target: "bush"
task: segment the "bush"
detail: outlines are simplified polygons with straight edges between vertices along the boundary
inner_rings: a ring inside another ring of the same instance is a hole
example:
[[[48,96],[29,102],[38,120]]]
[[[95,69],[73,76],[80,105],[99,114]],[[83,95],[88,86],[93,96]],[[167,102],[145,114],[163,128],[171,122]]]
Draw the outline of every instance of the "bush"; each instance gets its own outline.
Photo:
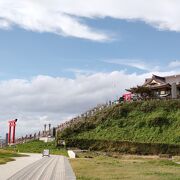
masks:
[[[67,147],[74,147],[79,148],[84,150],[87,149],[95,151],[115,152],[132,154],[147,155],[169,154],[174,155],[180,155],[180,145],[167,144],[157,143],[143,143],[124,141],[99,140],[81,139],[67,139],[66,142]]]
[[[140,110],[144,112],[144,113],[148,113],[153,111],[156,107],[155,103],[152,103],[155,101],[151,101],[151,104],[149,101],[145,101],[141,104],[140,109]]]
[[[127,126],[127,120],[125,119],[120,119],[120,121],[119,119],[117,123],[119,128],[122,128]]]
[[[152,116],[149,116],[148,121],[148,126],[151,127],[161,127],[165,125],[165,126],[170,124],[170,120],[167,118],[167,114],[165,112],[159,111],[161,112],[156,112],[150,115]]]
[[[174,138],[174,140],[176,143],[180,143],[180,136],[178,136]]]
[[[129,104],[125,104],[120,108],[119,113],[121,117],[127,117],[128,114],[131,110],[129,106],[127,105]]]

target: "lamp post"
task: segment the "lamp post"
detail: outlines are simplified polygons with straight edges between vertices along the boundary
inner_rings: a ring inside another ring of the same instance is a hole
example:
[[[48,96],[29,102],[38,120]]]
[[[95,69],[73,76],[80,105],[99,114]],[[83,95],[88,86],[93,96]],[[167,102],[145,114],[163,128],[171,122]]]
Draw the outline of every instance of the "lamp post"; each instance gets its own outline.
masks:
[[[51,134],[50,130],[51,132],[51,124],[48,124],[49,128],[49,135],[48,133],[49,137]]]

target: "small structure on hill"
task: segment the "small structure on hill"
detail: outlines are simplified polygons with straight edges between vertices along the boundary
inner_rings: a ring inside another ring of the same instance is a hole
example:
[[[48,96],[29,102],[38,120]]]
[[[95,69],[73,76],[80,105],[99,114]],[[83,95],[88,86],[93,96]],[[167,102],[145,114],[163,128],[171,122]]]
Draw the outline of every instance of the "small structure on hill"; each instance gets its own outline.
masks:
[[[155,75],[151,75],[153,76],[150,78],[145,79],[145,81],[143,85],[141,86],[134,87],[127,90],[133,94],[137,94],[141,96],[141,97],[164,98],[171,98],[173,99],[180,98],[180,75],[165,76],[163,77]]]
[[[39,140],[46,142],[51,142],[55,140],[55,128],[51,128],[51,124],[48,124],[48,130],[46,129],[47,125],[45,123],[44,128],[43,135],[39,137]]]

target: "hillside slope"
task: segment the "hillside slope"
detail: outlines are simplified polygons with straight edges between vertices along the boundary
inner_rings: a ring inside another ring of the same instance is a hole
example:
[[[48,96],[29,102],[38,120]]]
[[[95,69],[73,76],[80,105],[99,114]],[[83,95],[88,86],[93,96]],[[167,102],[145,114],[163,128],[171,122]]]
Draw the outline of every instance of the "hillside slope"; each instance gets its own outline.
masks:
[[[162,101],[155,100],[150,101],[145,101],[120,104],[105,109],[98,112],[93,116],[86,118],[82,118],[80,122],[74,124],[70,127],[59,133],[59,138],[64,139],[70,138],[81,139],[111,140],[130,141],[134,142],[157,143],[180,144],[180,100],[160,100]]]

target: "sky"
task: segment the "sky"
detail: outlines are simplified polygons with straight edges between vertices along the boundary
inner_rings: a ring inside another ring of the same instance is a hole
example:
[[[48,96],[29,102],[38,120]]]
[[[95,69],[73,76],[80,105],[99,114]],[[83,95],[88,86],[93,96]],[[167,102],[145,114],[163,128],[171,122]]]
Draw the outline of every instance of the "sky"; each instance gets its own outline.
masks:
[[[176,0],[153,0],[149,1],[137,0],[132,1],[128,0],[93,0],[89,1],[79,0],[30,0],[26,1],[22,0],[0,0],[0,136],[4,137],[8,129],[8,120],[18,118],[17,129],[17,136],[20,136],[36,132],[43,129],[43,124],[50,123],[55,126],[78,115],[99,104],[105,103],[109,100],[114,100],[121,96],[127,88],[142,84],[145,78],[151,77],[152,74],[163,75],[180,74],[180,1]]]

